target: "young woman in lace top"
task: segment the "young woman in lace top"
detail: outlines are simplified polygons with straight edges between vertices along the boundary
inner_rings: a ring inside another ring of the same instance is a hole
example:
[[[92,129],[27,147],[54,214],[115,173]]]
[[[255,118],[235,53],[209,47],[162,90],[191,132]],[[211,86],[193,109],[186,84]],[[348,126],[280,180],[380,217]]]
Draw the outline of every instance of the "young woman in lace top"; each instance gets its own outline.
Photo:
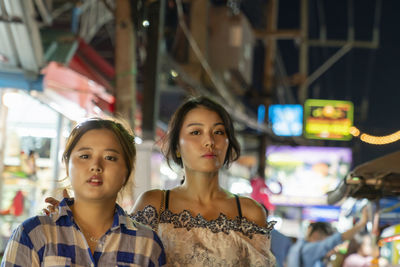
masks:
[[[164,245],[167,257],[167,264],[171,266],[274,266],[275,260],[269,249],[270,245],[270,232],[273,227],[273,223],[267,221],[265,212],[261,206],[253,200],[249,198],[237,196],[221,188],[218,180],[220,171],[223,166],[227,166],[238,158],[240,154],[240,148],[235,135],[232,121],[226,110],[220,105],[205,97],[191,98],[181,105],[171,119],[168,132],[163,143],[163,151],[169,163],[173,162],[182,167],[184,171],[184,182],[179,186],[167,191],[159,190],[153,190],[143,193],[136,202],[132,215],[134,219],[150,226],[158,233]]]

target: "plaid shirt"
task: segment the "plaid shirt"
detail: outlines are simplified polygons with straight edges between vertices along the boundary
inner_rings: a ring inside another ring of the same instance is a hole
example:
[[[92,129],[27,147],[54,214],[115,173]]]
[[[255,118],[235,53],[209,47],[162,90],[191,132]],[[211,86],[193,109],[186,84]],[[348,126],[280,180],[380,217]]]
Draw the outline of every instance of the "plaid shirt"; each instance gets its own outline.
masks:
[[[116,210],[112,226],[100,240],[93,254],[92,254],[83,234],[74,222],[72,212],[69,206],[73,204],[73,200],[64,199],[59,206],[59,212],[50,216],[35,216],[23,222],[13,233],[8,243],[0,267],[15,266],[86,266],[164,266],[166,262],[163,245],[155,232],[129,218],[120,206],[116,205]]]

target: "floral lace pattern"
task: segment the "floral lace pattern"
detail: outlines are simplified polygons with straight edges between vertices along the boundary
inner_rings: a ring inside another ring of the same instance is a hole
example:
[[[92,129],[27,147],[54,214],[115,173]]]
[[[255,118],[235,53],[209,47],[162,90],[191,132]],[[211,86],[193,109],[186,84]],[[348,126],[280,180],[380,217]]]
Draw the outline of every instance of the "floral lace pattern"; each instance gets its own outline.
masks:
[[[222,213],[218,218],[214,220],[208,221],[200,215],[193,217],[187,209],[177,214],[175,214],[168,210],[161,212],[161,217],[153,206],[147,206],[141,211],[139,211],[132,215],[133,219],[141,223],[152,227],[159,235],[164,246],[167,258],[167,266],[179,267],[182,266],[201,267],[206,266],[212,267],[217,266],[221,267],[248,266],[252,267],[271,266],[275,266],[275,259],[270,250],[270,233],[274,226],[275,222],[269,222],[267,227],[260,227],[254,223],[244,218],[240,218],[230,219]]]
[[[177,214],[173,213],[169,210],[164,210],[161,214],[159,221],[159,223],[170,223],[176,228],[185,228],[189,231],[194,228],[206,228],[210,230],[214,233],[222,232],[227,234],[231,231],[239,232],[250,238],[255,234],[260,234],[269,236],[276,222],[274,221],[267,223],[267,227],[261,227],[243,217],[241,218],[237,217],[233,220],[228,218],[224,214],[220,213],[219,217],[214,220],[208,221],[199,214],[195,217],[192,216],[189,211],[185,210]],[[136,212],[135,214],[131,215],[133,219],[143,224],[150,226],[153,230],[157,231],[158,219],[158,213],[155,207],[148,205],[141,211]]]

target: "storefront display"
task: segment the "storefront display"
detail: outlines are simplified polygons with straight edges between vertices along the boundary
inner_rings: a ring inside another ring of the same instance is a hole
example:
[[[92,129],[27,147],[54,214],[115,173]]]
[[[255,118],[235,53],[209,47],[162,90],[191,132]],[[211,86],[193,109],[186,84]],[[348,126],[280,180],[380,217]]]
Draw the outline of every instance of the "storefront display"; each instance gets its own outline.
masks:
[[[57,141],[63,138],[60,125],[64,125],[64,130],[69,132],[70,122],[49,107],[23,91],[8,89],[3,89],[2,110],[7,115],[2,117],[5,121],[1,123],[5,126],[2,133],[4,142],[3,161],[3,169],[1,174],[0,213],[0,230],[1,240],[7,240],[15,226],[27,218],[40,213],[45,204],[44,197],[55,194],[55,189],[59,187],[58,180],[63,178],[60,174],[64,171],[62,165],[57,163],[60,161],[59,152],[61,144]],[[6,244],[2,242],[1,246]]]

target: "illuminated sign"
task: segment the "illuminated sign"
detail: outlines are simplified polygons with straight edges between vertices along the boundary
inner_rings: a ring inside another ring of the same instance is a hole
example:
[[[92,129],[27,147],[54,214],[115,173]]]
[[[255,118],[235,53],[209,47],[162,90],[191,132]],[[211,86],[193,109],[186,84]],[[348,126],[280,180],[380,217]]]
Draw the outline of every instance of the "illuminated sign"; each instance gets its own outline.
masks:
[[[327,205],[326,195],[328,191],[334,190],[338,184],[349,171],[352,161],[352,148],[342,147],[288,146],[277,146],[271,145],[267,147],[266,155],[267,159],[265,172],[266,182],[267,185],[273,183],[282,185],[282,192],[279,194],[271,194],[269,199],[272,204],[278,205],[312,206]]]
[[[304,108],[305,127],[304,132],[304,137],[312,139],[320,139],[343,140],[350,140],[352,136],[349,131],[351,126],[353,125],[353,111],[354,113],[353,103],[349,101],[327,100],[309,99],[305,101]]]
[[[268,113],[269,121],[272,125],[272,129],[275,134],[279,136],[299,136],[302,134],[303,122],[303,109],[301,105],[270,105]]]
[[[340,213],[340,207],[334,206],[307,206],[302,208],[302,219],[304,220],[330,222],[334,221],[338,221]]]

